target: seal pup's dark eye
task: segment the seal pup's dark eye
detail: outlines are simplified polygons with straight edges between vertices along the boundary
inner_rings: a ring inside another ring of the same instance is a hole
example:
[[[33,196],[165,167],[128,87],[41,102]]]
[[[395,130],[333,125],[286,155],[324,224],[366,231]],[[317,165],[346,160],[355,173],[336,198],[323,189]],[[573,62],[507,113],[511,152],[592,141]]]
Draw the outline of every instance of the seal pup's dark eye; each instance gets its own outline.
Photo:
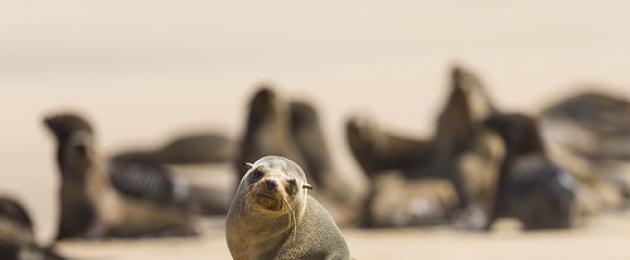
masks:
[[[254,180],[258,180],[262,178],[264,174],[263,173],[263,172],[258,169],[254,169],[252,173],[251,172],[252,177]]]
[[[291,178],[293,179],[287,179],[287,185],[286,189],[289,195],[296,195],[299,190],[296,179]]]

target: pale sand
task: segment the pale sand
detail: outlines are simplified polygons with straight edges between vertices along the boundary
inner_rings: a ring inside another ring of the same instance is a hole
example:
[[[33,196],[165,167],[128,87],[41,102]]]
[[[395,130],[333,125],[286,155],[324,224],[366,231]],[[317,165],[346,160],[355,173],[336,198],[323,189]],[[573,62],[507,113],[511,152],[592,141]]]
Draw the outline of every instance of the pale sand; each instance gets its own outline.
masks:
[[[430,136],[434,118],[445,94],[447,66],[457,59],[480,73],[498,104],[504,109],[534,112],[557,97],[579,89],[574,83],[601,82],[611,84],[605,89],[630,94],[630,61],[628,52],[630,24],[628,1],[523,1],[515,4],[497,0],[477,1],[310,1],[275,0],[250,2],[209,3],[205,1],[67,1],[2,1],[0,7],[0,191],[20,197],[34,215],[39,239],[47,242],[55,232],[57,182],[51,140],[39,122],[45,113],[65,108],[79,109],[92,118],[99,132],[99,139],[105,150],[112,151],[133,145],[155,145],[176,132],[204,129],[223,129],[236,138],[242,126],[245,101],[258,81],[267,80],[277,83],[288,95],[309,98],[319,105],[339,169],[361,178],[342,138],[343,120],[353,112],[368,113],[390,127],[415,136]],[[553,254],[578,259],[611,259],[624,253],[629,222],[615,217],[611,222],[596,222],[585,231],[565,233],[498,236],[467,235],[448,230],[385,232],[348,231],[348,240],[359,259],[396,259],[385,254],[398,253],[443,259],[470,259],[477,257],[500,259],[539,255],[542,260]],[[89,246],[77,245],[77,250],[116,253],[175,259],[186,259],[188,249],[195,248],[192,258],[211,259],[228,255],[220,234],[200,241],[119,243]]]
[[[590,226],[570,231],[561,231],[521,233],[513,223],[500,223],[499,231],[487,234],[459,232],[447,227],[424,229],[403,229],[367,230],[347,229],[343,231],[350,246],[353,256],[360,259],[499,259],[627,259],[630,253],[628,246],[630,239],[630,225],[626,216],[617,215],[591,220]],[[221,224],[224,219],[217,219],[202,239],[162,239],[131,241],[111,241],[95,243],[77,242],[65,242],[60,245],[60,250],[66,254],[87,259],[230,259]]]

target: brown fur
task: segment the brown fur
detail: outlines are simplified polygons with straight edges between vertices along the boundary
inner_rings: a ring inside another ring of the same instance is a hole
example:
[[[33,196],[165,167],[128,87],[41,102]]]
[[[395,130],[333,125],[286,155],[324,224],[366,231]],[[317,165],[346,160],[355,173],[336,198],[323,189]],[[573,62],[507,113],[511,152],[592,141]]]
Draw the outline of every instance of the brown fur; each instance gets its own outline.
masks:
[[[250,259],[350,259],[349,250],[341,233],[328,213],[320,204],[307,193],[306,188],[308,184],[306,176],[299,166],[286,158],[275,156],[267,156],[255,162],[240,182],[236,195],[229,210],[227,220],[226,236],[228,247],[233,258],[237,260]],[[264,193],[266,197],[259,197]]]

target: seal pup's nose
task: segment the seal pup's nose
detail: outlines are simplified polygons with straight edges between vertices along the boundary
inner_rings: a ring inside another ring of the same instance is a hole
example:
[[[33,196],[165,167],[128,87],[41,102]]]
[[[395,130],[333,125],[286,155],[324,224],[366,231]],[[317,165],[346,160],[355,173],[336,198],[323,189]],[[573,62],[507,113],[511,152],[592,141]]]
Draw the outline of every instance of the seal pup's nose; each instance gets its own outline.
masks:
[[[266,185],[269,190],[272,190],[276,188],[277,186],[277,185],[276,181],[272,180],[265,180]]]

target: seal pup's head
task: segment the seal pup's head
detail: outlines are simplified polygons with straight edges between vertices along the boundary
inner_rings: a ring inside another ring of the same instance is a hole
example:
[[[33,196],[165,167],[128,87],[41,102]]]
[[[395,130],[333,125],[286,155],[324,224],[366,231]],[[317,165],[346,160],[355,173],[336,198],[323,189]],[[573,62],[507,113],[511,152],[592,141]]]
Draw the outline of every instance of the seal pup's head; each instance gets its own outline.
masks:
[[[304,210],[307,192],[311,187],[307,182],[306,176],[300,166],[288,159],[278,156],[266,156],[252,164],[248,164],[251,168],[242,179],[236,195],[242,199],[244,210],[254,214],[267,215],[278,215],[295,214],[291,217],[299,217]]]
[[[253,163],[247,163],[250,168],[241,180],[227,215],[226,237],[230,251],[235,259],[251,259],[248,257],[242,258],[234,255],[260,255],[254,259],[270,259],[270,256],[260,256],[268,253],[281,244],[288,235],[297,233],[297,227],[305,214],[308,199],[307,190],[311,188],[302,169],[297,164],[290,160],[279,156],[266,156]]]
[[[57,156],[58,162],[62,170],[62,174],[67,174],[67,169],[73,169],[73,172],[79,173],[89,167],[90,162],[94,157],[95,150],[94,147],[94,132],[92,127],[86,119],[78,115],[70,113],[64,113],[46,116],[43,121],[48,130],[53,134],[57,142]]]

